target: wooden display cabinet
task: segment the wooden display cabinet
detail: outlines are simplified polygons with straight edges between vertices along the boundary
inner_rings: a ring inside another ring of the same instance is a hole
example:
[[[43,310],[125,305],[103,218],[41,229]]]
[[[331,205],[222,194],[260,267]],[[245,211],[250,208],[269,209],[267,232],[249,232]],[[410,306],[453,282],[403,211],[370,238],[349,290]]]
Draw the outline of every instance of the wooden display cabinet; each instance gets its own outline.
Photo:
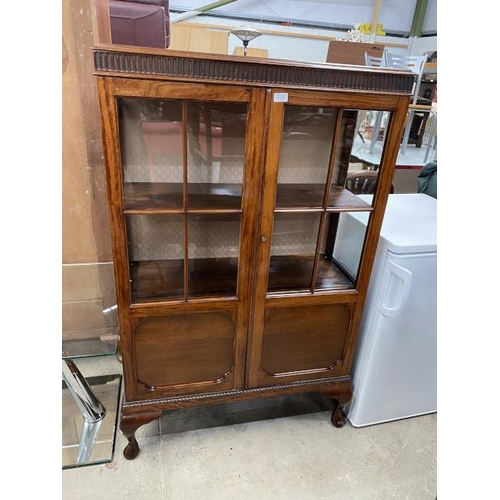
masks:
[[[318,391],[337,402],[331,421],[340,428],[346,420],[341,407],[351,399],[350,374],[356,337],[414,79],[413,74],[395,70],[203,54],[105,45],[93,49],[102,120],[125,391],[119,426],[129,442],[123,453],[130,460],[140,451],[134,432],[169,409],[293,393]],[[369,204],[344,188],[354,140],[358,137],[360,111],[389,111],[390,115],[373,203]],[[349,254],[355,265],[346,266],[335,257],[339,245],[352,245],[347,234],[337,234],[338,220],[352,210],[370,213],[363,247],[353,247]],[[354,276],[345,269],[358,269]]]

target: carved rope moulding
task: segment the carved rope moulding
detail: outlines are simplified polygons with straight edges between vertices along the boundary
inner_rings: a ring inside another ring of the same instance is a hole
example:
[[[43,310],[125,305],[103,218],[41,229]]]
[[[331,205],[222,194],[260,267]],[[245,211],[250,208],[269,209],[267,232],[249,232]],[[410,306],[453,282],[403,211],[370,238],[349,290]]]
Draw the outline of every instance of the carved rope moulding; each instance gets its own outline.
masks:
[[[122,404],[126,407],[138,407],[166,403],[184,402],[202,400],[207,400],[220,397],[227,397],[246,394],[259,393],[276,390],[297,387],[303,387],[321,385],[332,383],[350,382],[350,376],[346,375],[342,376],[334,377],[305,381],[292,382],[285,384],[276,385],[261,387],[246,389],[235,389],[226,391],[222,391],[210,393],[194,394],[186,396],[177,396],[153,399],[141,401],[125,402]]]

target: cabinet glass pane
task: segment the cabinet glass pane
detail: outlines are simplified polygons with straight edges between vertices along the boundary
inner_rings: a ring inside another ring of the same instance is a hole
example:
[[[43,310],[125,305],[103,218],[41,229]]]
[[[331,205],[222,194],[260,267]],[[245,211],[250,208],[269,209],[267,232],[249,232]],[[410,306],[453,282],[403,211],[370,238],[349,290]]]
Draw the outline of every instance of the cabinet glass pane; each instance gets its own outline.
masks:
[[[269,274],[268,289],[269,293],[307,290],[311,290],[312,277],[321,213],[300,213],[296,212],[282,213],[275,213],[272,240]]]
[[[212,296],[236,296],[238,263],[239,253],[240,214],[188,214],[188,280],[188,298]]]
[[[276,208],[309,207],[319,208],[323,206],[325,187],[328,171],[336,120],[337,110],[326,108],[294,106],[285,106],[284,123],[279,167]]]
[[[183,192],[182,187],[183,177],[182,102],[173,100],[133,98],[122,98],[118,100],[119,122],[121,139],[123,174],[125,197],[125,209],[142,209],[161,208],[174,209],[183,207]]]
[[[331,188],[328,206],[347,209],[359,205],[360,201],[351,194],[374,194],[377,184],[380,164],[391,113],[383,111],[351,110],[343,110],[341,125],[341,134],[335,156]]]
[[[361,255],[364,243],[367,225],[357,223],[356,217],[362,217],[368,221],[369,213],[355,213],[343,212],[341,213],[327,213],[322,238],[317,276],[315,286],[316,290],[333,289],[346,289],[355,287]]]
[[[188,163],[187,168],[188,192],[188,209],[240,209],[243,175],[246,126],[246,104],[236,103],[218,103],[196,102],[187,102]]]
[[[184,215],[127,215],[128,245],[132,302],[143,302],[163,300],[178,300],[184,298]]]

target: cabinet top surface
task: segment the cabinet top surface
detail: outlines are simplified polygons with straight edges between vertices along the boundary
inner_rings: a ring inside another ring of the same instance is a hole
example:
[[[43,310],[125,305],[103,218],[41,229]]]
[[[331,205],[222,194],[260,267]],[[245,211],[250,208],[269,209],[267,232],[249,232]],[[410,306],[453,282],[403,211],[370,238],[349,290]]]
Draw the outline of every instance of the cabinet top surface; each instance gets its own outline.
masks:
[[[139,78],[190,80],[269,86],[311,87],[336,90],[377,91],[402,95],[411,95],[415,77],[413,73],[401,70],[342,64],[320,63],[242,56],[212,54],[162,49],[114,45],[101,45],[93,48],[95,76],[123,76]]]

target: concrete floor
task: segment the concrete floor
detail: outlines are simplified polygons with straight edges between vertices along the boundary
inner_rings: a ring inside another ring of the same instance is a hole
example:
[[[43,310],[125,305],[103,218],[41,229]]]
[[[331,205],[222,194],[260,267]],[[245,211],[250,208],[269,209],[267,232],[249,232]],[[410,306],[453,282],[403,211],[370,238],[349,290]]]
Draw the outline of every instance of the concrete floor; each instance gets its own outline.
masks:
[[[161,419],[140,428],[137,435],[141,451],[136,460],[128,461],[121,455],[127,440],[117,431],[113,461],[102,465],[93,465],[62,471],[62,498],[66,500],[114,499],[153,500],[282,500],[435,500],[437,488],[436,465],[436,443],[437,415],[433,414],[361,428],[354,428],[348,421],[342,429],[334,428],[330,421],[330,402],[313,394],[182,410],[166,413]],[[114,357],[77,361],[78,366],[85,376],[107,373],[121,373],[121,366]]]

